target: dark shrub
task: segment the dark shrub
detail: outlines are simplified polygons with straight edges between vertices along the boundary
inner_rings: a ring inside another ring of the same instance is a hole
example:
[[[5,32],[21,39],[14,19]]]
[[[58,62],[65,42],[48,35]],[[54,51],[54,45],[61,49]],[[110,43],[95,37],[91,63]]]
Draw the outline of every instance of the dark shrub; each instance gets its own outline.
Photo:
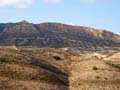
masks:
[[[93,70],[97,70],[99,69],[95,66],[94,65]]]
[[[61,60],[61,57],[57,56],[53,56],[54,59],[57,60]]]
[[[94,77],[97,79],[100,79],[100,77],[98,76]]]

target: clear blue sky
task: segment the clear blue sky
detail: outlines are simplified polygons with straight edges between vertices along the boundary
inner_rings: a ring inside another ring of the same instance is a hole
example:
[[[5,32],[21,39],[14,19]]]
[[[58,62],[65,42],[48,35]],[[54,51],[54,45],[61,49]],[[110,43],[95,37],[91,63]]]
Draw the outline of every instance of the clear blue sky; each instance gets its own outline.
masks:
[[[96,28],[100,29],[104,29],[120,34],[120,0],[0,0],[0,23],[13,22],[18,22],[22,20],[26,20],[30,22],[38,23],[45,22],[59,22],[63,23],[72,24],[83,26],[87,26]]]

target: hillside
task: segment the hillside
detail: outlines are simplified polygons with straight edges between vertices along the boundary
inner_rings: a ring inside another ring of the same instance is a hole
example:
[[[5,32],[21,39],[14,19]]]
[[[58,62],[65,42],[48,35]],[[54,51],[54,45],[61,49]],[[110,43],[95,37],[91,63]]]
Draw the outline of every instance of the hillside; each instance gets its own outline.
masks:
[[[40,49],[36,48],[23,48],[15,49],[12,47],[3,47],[1,48],[0,49],[0,90],[68,90],[68,86],[69,82],[68,80],[69,74],[69,62],[70,64],[69,57],[70,55],[66,52],[62,50],[48,49],[44,48]]]
[[[103,54],[97,53],[87,53],[83,55],[78,57],[79,59],[75,61],[74,59],[70,62],[72,62],[71,65],[72,68],[70,77],[69,81],[70,79],[70,90],[120,90],[120,76],[119,78],[120,72],[120,58],[119,58],[117,63],[114,63],[117,61],[115,61],[116,59],[113,60],[113,62],[111,62],[105,59],[105,58],[109,58],[106,56],[110,56],[106,53],[106,54],[101,53]],[[116,55],[117,57],[119,56],[117,55]]]
[[[65,48],[61,49],[45,48],[26,48],[6,47],[1,47],[0,50],[0,90],[120,90],[120,62],[119,53],[120,51],[112,50],[113,51],[108,50],[97,52],[85,51],[80,51],[79,53],[74,51],[65,50]],[[115,56],[117,56],[117,64],[116,61]]]
[[[58,23],[46,23],[36,24],[30,23],[26,21],[20,21],[22,22],[14,23],[8,23],[0,24],[0,45],[3,46],[14,46],[12,45],[19,46],[24,46],[41,47],[51,47],[55,48],[70,47],[90,48],[105,47],[119,47],[120,45],[120,36],[111,32],[109,32],[105,30],[98,30],[93,28],[78,26],[74,26]]]

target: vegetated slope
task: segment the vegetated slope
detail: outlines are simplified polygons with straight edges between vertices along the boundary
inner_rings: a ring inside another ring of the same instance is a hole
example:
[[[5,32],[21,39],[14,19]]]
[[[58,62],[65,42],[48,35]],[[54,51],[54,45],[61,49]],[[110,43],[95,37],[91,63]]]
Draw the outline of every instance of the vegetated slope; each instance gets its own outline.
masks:
[[[21,21],[23,22],[16,23],[0,24],[0,45],[4,45],[11,46],[9,45],[21,46],[25,46],[42,47],[52,47],[56,48],[67,47],[75,47],[88,48],[105,47],[119,47],[120,45],[120,36],[111,32],[110,32],[103,30],[98,30],[93,28],[78,26],[74,26],[58,23],[49,23],[33,24],[26,21]]]

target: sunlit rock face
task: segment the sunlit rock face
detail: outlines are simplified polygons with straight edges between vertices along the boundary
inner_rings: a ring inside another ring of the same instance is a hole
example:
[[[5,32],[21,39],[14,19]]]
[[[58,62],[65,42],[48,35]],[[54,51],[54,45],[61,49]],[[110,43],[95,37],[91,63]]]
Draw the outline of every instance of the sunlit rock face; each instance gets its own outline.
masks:
[[[9,46],[11,45],[22,46],[26,46],[43,47],[52,47],[56,48],[71,47],[89,48],[106,47],[119,47],[120,45],[120,36],[111,32],[110,32],[103,30],[98,30],[93,28],[87,27],[77,26],[61,24],[62,23],[46,23],[36,24],[30,23],[26,21],[22,21],[18,23],[8,23],[0,24],[0,43],[1,47],[3,45]]]

